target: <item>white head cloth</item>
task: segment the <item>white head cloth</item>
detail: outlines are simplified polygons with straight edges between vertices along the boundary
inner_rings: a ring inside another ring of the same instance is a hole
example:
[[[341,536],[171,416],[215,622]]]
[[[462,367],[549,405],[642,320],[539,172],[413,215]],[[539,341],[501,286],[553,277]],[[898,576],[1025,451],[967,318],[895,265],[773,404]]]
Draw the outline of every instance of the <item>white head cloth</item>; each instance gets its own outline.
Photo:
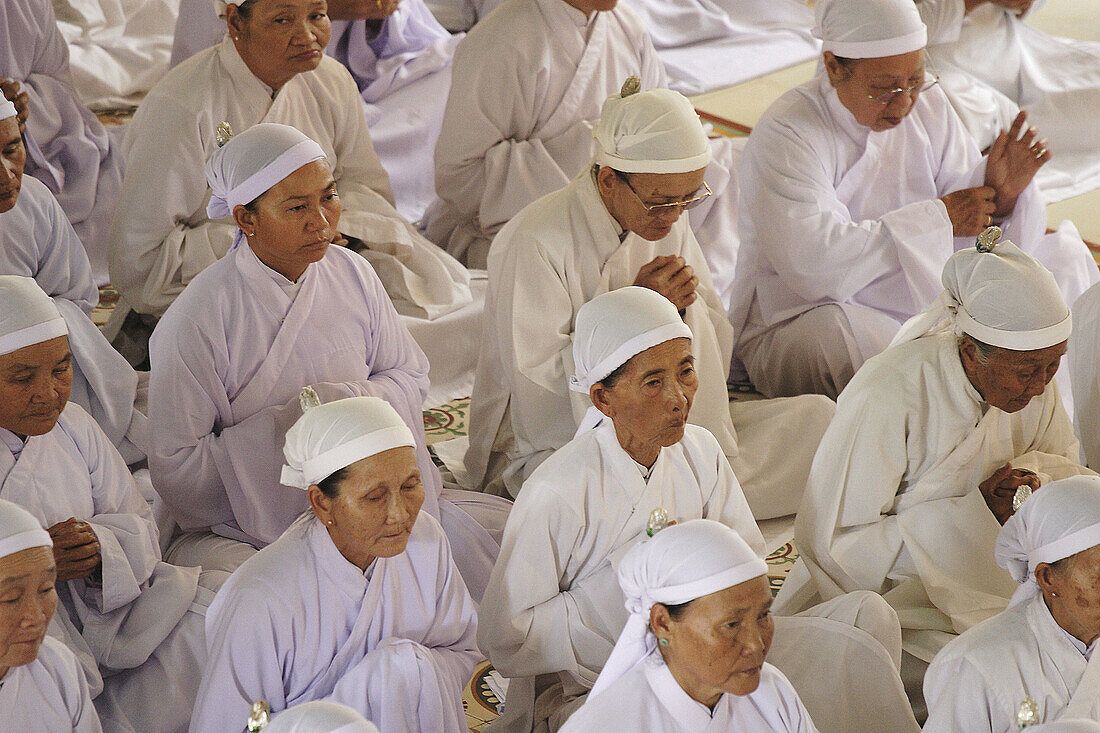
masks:
[[[273,716],[271,722],[263,728],[264,733],[378,733],[378,729],[353,708],[347,705],[327,700],[316,700],[291,707],[280,713]]]
[[[206,165],[206,175],[211,191],[211,198],[207,206],[207,215],[212,219],[221,219],[231,216],[236,206],[250,203],[303,166],[326,157],[320,145],[294,127],[275,123],[259,123],[236,135],[213,152]],[[239,230],[234,241],[234,247],[244,238]]]
[[[0,120],[8,119],[17,116],[17,111],[13,102],[0,95]]]
[[[913,1],[909,0],[820,0],[815,7],[815,25],[811,33],[823,41],[822,50],[831,52],[836,56],[849,59],[878,58],[904,54],[923,49],[927,43],[927,30]]]
[[[33,547],[52,547],[52,540],[49,534],[41,525],[36,518],[23,508],[9,501],[0,499],[0,558],[2,558]]]
[[[307,409],[287,432],[284,445],[285,464],[282,470],[281,483],[305,490],[336,472],[360,460],[394,448],[406,446],[415,448],[415,441],[412,433],[395,409],[383,399],[375,397],[356,397],[331,402]]]
[[[680,93],[667,89],[654,89],[626,95],[614,94],[605,101],[593,133],[597,146],[595,163],[626,173],[687,173],[705,168],[711,160],[711,147],[697,113],[689,101]]]
[[[1070,311],[1053,276],[1038,260],[1023,252],[1009,240],[998,242],[992,251],[983,253],[971,248],[953,253],[943,270],[942,281],[945,289],[929,307],[905,323],[890,344],[895,345],[927,335],[952,329],[957,333],[964,333],[988,345],[1019,351],[1038,350],[1059,344],[1069,338],[1072,328]]]
[[[1035,492],[1005,524],[1000,531],[995,546],[996,563],[1008,571],[1021,586],[1010,601],[1010,608],[1039,594],[1040,590],[1035,578],[1035,569],[1041,563],[1053,563],[1100,544],[1100,476],[1075,476],[1046,484]]]
[[[1084,719],[1064,719],[1053,722],[1041,724],[1034,726],[1028,726],[1028,733],[1100,733],[1100,722]]]
[[[11,353],[19,349],[67,334],[67,326],[53,300],[41,289],[33,278],[13,275],[0,275],[0,355]]]
[[[626,600],[625,606],[630,615],[609,658],[590,693],[594,695],[630,671],[656,649],[656,639],[649,627],[650,611],[655,603],[673,605],[682,604],[765,575],[768,566],[732,528],[712,520],[696,519],[670,526],[631,548],[624,556],[618,568],[618,578]]]

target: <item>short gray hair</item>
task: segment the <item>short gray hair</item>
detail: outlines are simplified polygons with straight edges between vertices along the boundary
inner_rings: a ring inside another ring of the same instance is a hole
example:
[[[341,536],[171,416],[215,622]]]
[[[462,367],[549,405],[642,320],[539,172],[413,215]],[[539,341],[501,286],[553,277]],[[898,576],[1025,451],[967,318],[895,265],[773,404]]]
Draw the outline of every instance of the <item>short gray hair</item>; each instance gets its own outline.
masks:
[[[962,333],[957,336],[957,346],[961,349],[962,345],[967,342],[971,343],[974,347],[976,352],[976,359],[983,367],[988,366],[992,358],[998,347],[993,346],[983,342],[966,333]]]

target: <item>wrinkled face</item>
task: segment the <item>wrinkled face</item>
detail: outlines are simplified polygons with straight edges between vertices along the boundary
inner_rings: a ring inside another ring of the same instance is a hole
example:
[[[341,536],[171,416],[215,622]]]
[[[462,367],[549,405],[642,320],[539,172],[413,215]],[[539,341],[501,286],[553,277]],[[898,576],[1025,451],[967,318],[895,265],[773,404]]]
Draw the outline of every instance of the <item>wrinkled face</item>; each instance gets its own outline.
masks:
[[[398,447],[358,461],[347,468],[344,477],[338,484],[339,492],[333,500],[323,496],[318,488],[310,488],[310,498],[315,512],[325,525],[335,545],[350,562],[364,570],[376,557],[391,557],[404,552],[413,526],[425,497],[414,449],[410,447]]]
[[[995,347],[984,364],[980,358],[976,347],[967,340],[963,340],[959,348],[961,359],[968,377],[987,403],[1007,413],[1013,413],[1023,409],[1034,398],[1042,394],[1057,372],[1062,357],[1066,351],[1066,341],[1044,349],[1029,351],[1016,351]]]
[[[670,671],[688,694],[703,704],[712,705],[721,693],[744,695],[752,693],[759,686],[761,670],[773,638],[774,623],[770,613],[772,598],[767,579],[759,577],[691,601],[678,620],[668,620],[668,646],[660,648]]]
[[[336,235],[341,213],[341,205],[331,171],[326,161],[318,160],[303,166],[263,194],[254,202],[252,212],[240,205],[234,211],[234,218],[247,236],[247,242],[262,262],[295,281],[309,264],[322,259],[330,243]]]
[[[898,88],[907,88],[920,85],[925,80],[925,66],[923,49],[912,52],[894,56],[854,60],[846,66],[837,61],[831,52],[825,52],[824,59],[830,83],[836,90],[841,103],[852,113],[858,123],[875,131],[884,131],[897,126],[912,111],[920,91],[895,94],[885,106],[868,96],[878,96]]]
[[[667,207],[650,212],[646,210],[646,205],[668,204],[691,199],[698,195],[704,180],[705,168],[685,173],[634,173],[626,175],[626,180],[616,175],[612,169],[602,166],[597,175],[597,184],[606,207],[622,228],[632,232],[648,241],[658,241],[669,234],[673,225],[680,217],[685,209],[678,207]]]
[[[0,120],[0,157],[4,169],[0,175],[0,214],[10,210],[15,206],[20,191],[22,176],[26,159],[26,151],[19,130],[17,117]]]
[[[247,18],[243,17],[235,3],[227,7],[227,21],[230,35],[243,61],[258,78],[273,89],[278,89],[297,74],[317,69],[331,34],[331,25],[325,0],[253,0],[246,9]]]
[[[1052,615],[1062,628],[1088,644],[1100,636],[1100,546],[1095,546],[1066,559],[1058,571],[1052,570],[1048,575],[1051,590],[1058,595],[1047,599]]]
[[[72,382],[72,359],[66,336],[59,336],[0,356],[0,426],[22,437],[41,435],[52,430],[69,398]]]
[[[57,574],[52,551],[47,547],[34,547],[0,558],[0,670],[25,665],[35,660],[58,601],[55,586]]]

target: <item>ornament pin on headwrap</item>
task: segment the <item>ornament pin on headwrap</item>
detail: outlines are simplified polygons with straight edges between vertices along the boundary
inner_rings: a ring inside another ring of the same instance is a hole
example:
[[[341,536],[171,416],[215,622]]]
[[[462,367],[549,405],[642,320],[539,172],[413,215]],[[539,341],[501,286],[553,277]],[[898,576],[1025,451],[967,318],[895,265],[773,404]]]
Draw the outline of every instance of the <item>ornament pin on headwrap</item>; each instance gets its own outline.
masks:
[[[641,90],[641,81],[639,77],[635,76],[631,76],[626,79],[621,89],[620,96],[623,98],[636,94]]]
[[[247,730],[251,733],[255,733],[267,726],[270,721],[271,708],[265,700],[260,700],[253,703],[247,723]]]
[[[651,512],[647,522],[646,533],[648,537],[652,537],[658,532],[666,528],[672,523],[666,510],[662,507],[658,507]]]
[[[234,135],[231,125],[227,121],[223,121],[217,125],[215,133],[216,141],[219,148],[223,147]]]
[[[1016,723],[1018,728],[1022,729],[1033,725],[1037,725],[1041,722],[1037,704],[1030,696],[1026,696],[1021,703],[1016,715]]]
[[[996,226],[988,226],[978,237],[976,243],[976,248],[979,253],[987,253],[992,251],[1000,240],[1003,233],[1000,227]]]
[[[306,385],[300,392],[299,396],[300,406],[303,414],[313,408],[318,407],[322,404],[320,399],[316,392],[312,386]]]
[[[1013,497],[1012,506],[1014,512],[1019,511],[1020,508],[1027,499],[1031,497],[1033,490],[1031,486],[1027,484],[1023,484],[1018,487]]]

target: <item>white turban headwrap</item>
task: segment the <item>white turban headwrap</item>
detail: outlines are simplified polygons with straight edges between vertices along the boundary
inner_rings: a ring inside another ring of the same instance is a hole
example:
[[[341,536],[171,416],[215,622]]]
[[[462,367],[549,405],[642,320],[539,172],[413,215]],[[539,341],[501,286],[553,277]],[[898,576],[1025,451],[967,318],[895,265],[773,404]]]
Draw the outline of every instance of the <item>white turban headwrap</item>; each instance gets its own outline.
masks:
[[[1021,586],[1012,597],[1008,607],[1015,606],[1041,593],[1035,577],[1035,570],[1040,563],[1053,563],[1100,544],[1100,476],[1075,476],[1046,484],[1029,497],[1000,530],[995,547],[995,557],[997,564],[1006,569]]]
[[[307,409],[287,432],[284,447],[285,464],[282,470],[281,483],[305,490],[340,470],[360,460],[394,448],[407,446],[415,448],[414,435],[390,403],[378,397],[354,397],[335,401]]]
[[[689,101],[680,93],[667,89],[654,89],[626,95],[614,94],[605,101],[593,134],[597,144],[596,163],[626,173],[687,173],[705,168],[711,160],[711,147],[697,113]]]
[[[0,499],[0,559],[24,550],[36,547],[45,547],[52,548],[52,540],[48,532],[43,528],[36,518],[20,506],[9,501]]]
[[[68,334],[66,323],[53,300],[41,289],[33,278],[14,275],[0,275],[0,355],[11,353],[19,349]]]
[[[849,59],[878,58],[899,55],[923,49],[927,44],[927,30],[913,0],[819,0],[815,7],[815,25],[811,33],[823,41],[822,50],[831,52],[836,56]]]
[[[293,706],[280,713],[273,715],[270,723],[262,729],[264,733],[378,733],[378,729],[353,708],[347,705],[327,700],[317,700]]]
[[[0,120],[8,119],[17,116],[17,109],[12,101],[0,95]]]
[[[650,611],[655,602],[670,605],[682,604],[765,575],[768,566],[732,528],[712,520],[696,519],[670,526],[631,548],[624,556],[618,568],[618,578],[625,597],[625,606],[630,616],[590,694],[595,695],[627,673],[656,649],[656,639],[649,627]]]
[[[206,165],[206,175],[211,191],[211,198],[207,206],[207,216],[212,219],[222,219],[231,216],[236,206],[250,203],[303,166],[327,157],[320,145],[294,127],[275,123],[259,123],[232,137],[224,145],[213,152]],[[243,239],[243,233],[238,230],[233,247],[237,246]]]
[[[1039,350],[1061,343],[1069,338],[1072,328],[1070,311],[1053,276],[1038,260],[1023,252],[1010,241],[1000,241],[990,252],[980,252],[973,248],[956,252],[949,258],[941,278],[945,289],[931,306],[905,323],[892,341],[894,345],[948,329],[967,334],[985,344],[1017,351]]]

